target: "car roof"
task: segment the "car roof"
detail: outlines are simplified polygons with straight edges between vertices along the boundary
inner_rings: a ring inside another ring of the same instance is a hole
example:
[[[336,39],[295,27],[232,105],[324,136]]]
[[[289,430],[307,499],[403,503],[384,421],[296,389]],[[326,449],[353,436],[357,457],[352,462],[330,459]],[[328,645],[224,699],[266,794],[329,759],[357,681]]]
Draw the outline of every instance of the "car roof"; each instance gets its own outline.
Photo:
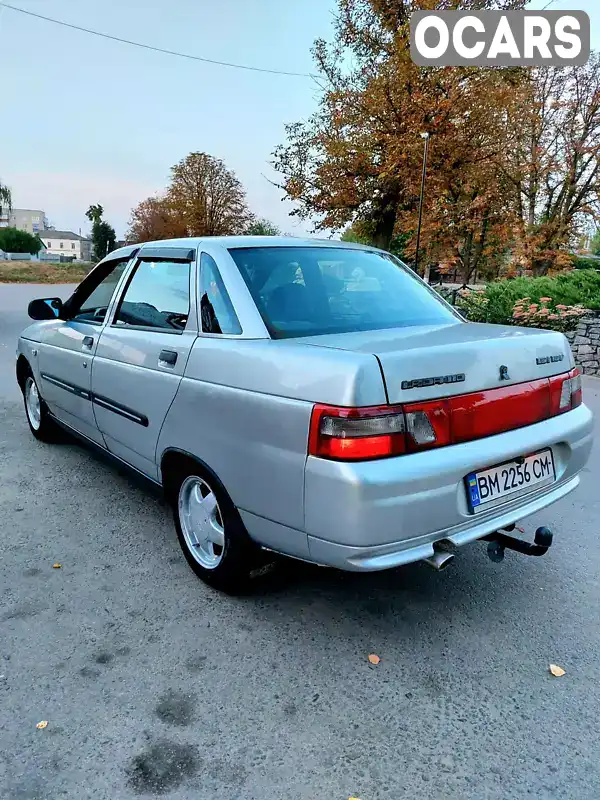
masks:
[[[365,250],[377,250],[377,248],[356,243],[337,240],[283,236],[260,236],[242,235],[234,236],[195,237],[151,241],[136,245],[130,245],[111,252],[110,259],[128,256],[139,250],[140,256],[146,249],[159,247],[164,248],[197,248],[203,245],[217,245],[226,249],[233,248],[258,247],[324,247]]]

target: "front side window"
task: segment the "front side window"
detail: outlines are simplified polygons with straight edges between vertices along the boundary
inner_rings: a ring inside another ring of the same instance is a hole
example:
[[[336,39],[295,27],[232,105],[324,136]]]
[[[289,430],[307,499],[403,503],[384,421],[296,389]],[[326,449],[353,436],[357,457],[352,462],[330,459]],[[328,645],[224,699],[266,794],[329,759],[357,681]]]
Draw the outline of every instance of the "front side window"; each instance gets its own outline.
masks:
[[[109,273],[90,293],[87,298],[82,301],[78,299],[78,310],[71,318],[75,320],[100,323],[104,320],[110,303],[117,285],[124,271],[128,264],[129,259],[113,263],[113,267]]]
[[[240,334],[242,330],[229,296],[224,285],[217,266],[214,260],[210,255],[203,253],[201,259],[200,286],[199,290],[201,325],[203,332],[217,334]]]
[[[283,338],[445,323],[458,321],[452,312],[403,265],[391,256],[380,252],[339,247],[255,247],[229,249],[247,285],[269,331],[274,338]]]
[[[126,289],[115,316],[115,324],[122,326],[130,326],[160,329],[181,333],[186,327],[190,306],[190,262],[181,262],[141,260],[138,265]]]

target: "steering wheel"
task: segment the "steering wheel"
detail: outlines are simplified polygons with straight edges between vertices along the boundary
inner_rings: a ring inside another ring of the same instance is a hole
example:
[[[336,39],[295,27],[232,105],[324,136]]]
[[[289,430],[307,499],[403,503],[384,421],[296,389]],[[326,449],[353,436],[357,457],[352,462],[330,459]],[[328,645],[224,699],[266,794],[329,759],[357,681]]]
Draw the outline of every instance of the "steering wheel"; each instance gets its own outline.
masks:
[[[184,329],[187,323],[188,315],[179,313],[175,313],[171,312],[165,314],[165,319],[168,324],[178,329]]]

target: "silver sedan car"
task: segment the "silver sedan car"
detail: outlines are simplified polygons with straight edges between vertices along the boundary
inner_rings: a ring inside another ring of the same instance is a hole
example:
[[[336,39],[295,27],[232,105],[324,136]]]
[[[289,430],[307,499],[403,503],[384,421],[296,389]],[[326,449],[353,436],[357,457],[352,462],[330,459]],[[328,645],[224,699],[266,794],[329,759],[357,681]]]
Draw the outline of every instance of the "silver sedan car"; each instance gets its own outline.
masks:
[[[230,237],[163,241],[118,249],[96,266],[65,303],[54,297],[31,302],[28,313],[35,321],[19,338],[16,369],[30,428],[36,438],[50,442],[62,427],[72,431],[161,486],[172,505],[179,542],[192,569],[209,584],[229,592],[242,590],[264,562],[267,550],[315,563],[355,571],[383,570],[423,559],[438,569],[448,564],[458,545],[486,538],[491,558],[501,560],[505,546],[531,554],[545,553],[552,536],[540,528],[533,544],[508,536],[518,520],[555,502],[576,488],[592,444],[592,414],[582,402],[581,380],[564,335],[548,331],[468,323],[395,257],[374,248],[338,242],[269,237]]]

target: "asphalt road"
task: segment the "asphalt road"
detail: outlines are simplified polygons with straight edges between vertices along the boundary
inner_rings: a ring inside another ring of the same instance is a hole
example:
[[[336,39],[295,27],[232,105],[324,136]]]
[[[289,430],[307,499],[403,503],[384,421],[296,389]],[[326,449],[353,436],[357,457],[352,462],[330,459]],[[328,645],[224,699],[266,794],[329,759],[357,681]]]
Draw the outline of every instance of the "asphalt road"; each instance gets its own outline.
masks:
[[[480,543],[463,549],[451,568],[439,575],[420,564],[385,573],[358,576],[294,564],[279,568],[254,596],[235,600],[215,593],[196,579],[180,553],[167,508],[131,478],[72,442],[48,447],[30,437],[13,380],[14,339],[26,320],[26,300],[40,292],[29,287],[0,287],[0,797],[4,800],[125,800],[163,795],[174,800],[395,800],[537,798],[597,800],[600,795],[600,553],[600,448],[596,448],[577,492],[525,524],[528,533],[545,523],[557,532],[550,554],[537,560],[508,552],[504,564],[492,564]],[[600,381],[586,381],[585,400],[600,413]],[[566,668],[566,676],[555,679],[547,672],[550,661]],[[381,657],[378,667],[368,663],[371,652]]]

